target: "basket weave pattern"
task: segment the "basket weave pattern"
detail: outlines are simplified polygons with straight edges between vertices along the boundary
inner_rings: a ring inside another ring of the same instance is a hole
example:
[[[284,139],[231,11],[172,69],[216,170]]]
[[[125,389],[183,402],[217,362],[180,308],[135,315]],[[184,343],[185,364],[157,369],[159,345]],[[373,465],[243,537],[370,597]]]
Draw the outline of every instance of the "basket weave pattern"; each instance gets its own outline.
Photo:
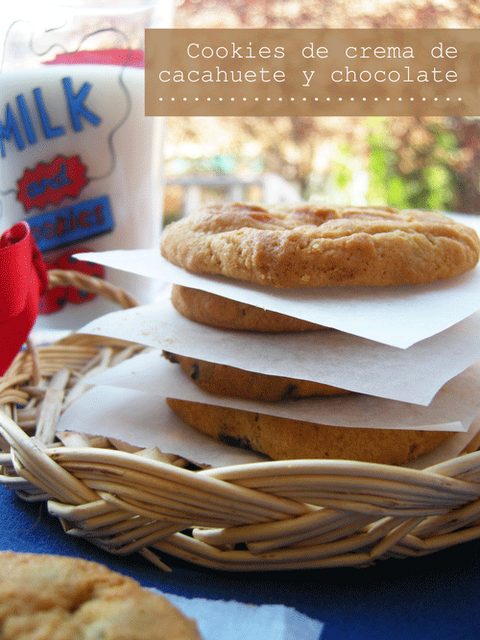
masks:
[[[162,569],[168,569],[161,558],[164,553],[199,565],[226,571],[279,570],[368,565],[384,558],[418,556],[480,537],[480,454],[473,443],[464,455],[422,471],[368,463],[325,460],[266,462],[211,469],[197,469],[181,458],[81,434],[69,434],[68,439],[55,432],[62,412],[89,387],[88,377],[141,351],[145,347],[117,340],[74,334],[54,345],[23,350],[0,382],[0,482],[28,501],[47,501],[49,513],[59,518],[67,534],[79,536],[114,554],[140,553]],[[108,295],[125,308],[136,303],[126,295],[108,289]]]

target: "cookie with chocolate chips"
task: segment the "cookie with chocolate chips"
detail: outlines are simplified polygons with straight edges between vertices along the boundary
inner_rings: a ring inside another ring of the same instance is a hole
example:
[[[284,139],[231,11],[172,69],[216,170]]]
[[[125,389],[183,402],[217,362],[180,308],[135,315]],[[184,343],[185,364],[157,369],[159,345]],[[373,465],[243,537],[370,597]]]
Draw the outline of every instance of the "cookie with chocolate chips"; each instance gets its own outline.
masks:
[[[315,382],[259,373],[252,371],[246,371],[232,366],[209,362],[190,357],[164,352],[164,354],[170,362],[179,364],[183,371],[203,390],[210,393],[228,397],[233,397],[251,400],[270,402],[314,396],[330,396],[347,394],[348,391],[332,386]]]
[[[166,403],[189,425],[220,442],[253,450],[277,460],[290,459],[337,459],[386,464],[400,465],[415,459],[436,447],[453,434],[446,432],[394,429],[382,429],[347,427],[326,425],[280,417],[233,408],[169,398]]]

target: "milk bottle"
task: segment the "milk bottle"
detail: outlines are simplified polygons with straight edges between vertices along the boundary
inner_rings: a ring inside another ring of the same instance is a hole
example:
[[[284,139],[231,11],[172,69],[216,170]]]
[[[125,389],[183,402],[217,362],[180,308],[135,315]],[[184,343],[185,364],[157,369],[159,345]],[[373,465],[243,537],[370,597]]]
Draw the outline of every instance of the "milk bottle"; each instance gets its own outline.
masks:
[[[30,11],[11,23],[5,35],[0,82],[0,232],[21,220],[27,221],[49,267],[80,270],[101,277],[130,292],[140,303],[150,301],[155,295],[156,282],[82,261],[74,262],[71,256],[81,250],[96,250],[150,248],[158,246],[162,217],[162,119],[144,116],[144,68],[143,44],[144,28],[151,26],[170,26],[172,15],[170,2],[132,2],[127,5],[83,2],[75,7],[54,3],[56,10],[49,14],[48,5],[33,3]],[[110,303],[70,288],[59,287],[49,292],[42,301],[37,327],[77,329],[90,320],[114,308]]]

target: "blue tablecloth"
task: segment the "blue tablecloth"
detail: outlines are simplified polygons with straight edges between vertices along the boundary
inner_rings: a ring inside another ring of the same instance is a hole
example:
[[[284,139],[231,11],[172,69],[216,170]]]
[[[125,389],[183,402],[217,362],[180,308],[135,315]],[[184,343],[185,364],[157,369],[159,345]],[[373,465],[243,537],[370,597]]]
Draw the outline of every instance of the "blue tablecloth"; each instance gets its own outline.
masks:
[[[320,640],[456,640],[480,638],[480,541],[471,542],[435,554],[412,560],[389,560],[365,569],[314,570],[298,572],[232,573],[215,572],[167,558],[166,562],[174,570],[170,573],[162,572],[137,554],[127,557],[112,556],[83,541],[65,534],[58,520],[48,515],[45,504],[23,502],[4,487],[0,487],[0,549],[25,552],[52,553],[81,557],[99,562],[136,579],[144,586],[155,587],[164,593],[212,599],[224,599],[256,604],[284,604],[325,623]]]

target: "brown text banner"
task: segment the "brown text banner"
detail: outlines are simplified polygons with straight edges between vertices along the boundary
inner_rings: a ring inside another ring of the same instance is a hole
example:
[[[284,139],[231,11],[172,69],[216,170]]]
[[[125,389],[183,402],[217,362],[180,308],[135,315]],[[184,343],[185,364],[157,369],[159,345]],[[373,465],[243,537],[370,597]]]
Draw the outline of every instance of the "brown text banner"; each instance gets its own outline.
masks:
[[[377,116],[479,116],[480,30],[474,29],[146,29],[145,91],[146,115],[187,116]]]

